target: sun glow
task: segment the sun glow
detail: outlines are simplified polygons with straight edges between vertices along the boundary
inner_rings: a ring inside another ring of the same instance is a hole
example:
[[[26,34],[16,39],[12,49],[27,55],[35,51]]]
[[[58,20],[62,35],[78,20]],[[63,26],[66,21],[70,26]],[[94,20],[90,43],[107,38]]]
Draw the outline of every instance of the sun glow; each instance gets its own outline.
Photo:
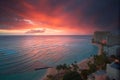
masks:
[[[0,34],[12,35],[16,35],[19,34],[23,35],[26,30],[0,30]]]
[[[58,35],[65,32],[62,31],[64,30],[60,30],[49,28],[32,28],[34,29],[30,29],[26,31],[25,30],[25,34],[40,35]]]

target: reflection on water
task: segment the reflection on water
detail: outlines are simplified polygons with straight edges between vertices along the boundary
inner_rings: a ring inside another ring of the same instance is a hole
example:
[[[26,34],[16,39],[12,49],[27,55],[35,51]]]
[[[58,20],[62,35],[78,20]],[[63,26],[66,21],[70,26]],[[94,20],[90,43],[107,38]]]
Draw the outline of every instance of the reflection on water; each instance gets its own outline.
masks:
[[[90,43],[91,37],[89,36],[0,36],[0,73],[1,75],[6,74],[20,73],[34,71],[35,68],[50,66],[54,66],[61,63],[71,63],[74,61],[79,61],[83,60],[83,59],[88,57],[92,54],[96,54],[98,50],[98,48]]]

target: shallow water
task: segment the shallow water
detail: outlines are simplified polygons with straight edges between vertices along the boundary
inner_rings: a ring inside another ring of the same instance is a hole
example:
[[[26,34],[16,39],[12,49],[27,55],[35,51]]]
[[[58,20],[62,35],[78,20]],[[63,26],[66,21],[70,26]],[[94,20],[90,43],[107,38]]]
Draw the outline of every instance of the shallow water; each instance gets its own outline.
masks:
[[[35,68],[40,68],[48,66],[49,67],[53,67],[59,64],[66,63],[68,64],[74,62],[74,61],[78,61],[78,62],[84,59],[89,57],[91,55],[97,54],[98,50],[98,47],[94,45],[92,45],[91,40],[92,37],[90,36],[0,36],[0,79],[3,80],[37,80],[39,79],[45,74],[46,70],[44,70],[34,71]],[[31,77],[32,75],[32,79]]]

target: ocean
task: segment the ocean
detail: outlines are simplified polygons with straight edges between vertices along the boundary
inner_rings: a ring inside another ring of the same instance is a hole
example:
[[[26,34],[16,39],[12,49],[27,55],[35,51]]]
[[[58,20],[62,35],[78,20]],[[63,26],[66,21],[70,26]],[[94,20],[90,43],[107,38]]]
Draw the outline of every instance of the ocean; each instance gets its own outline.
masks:
[[[79,62],[86,58],[89,58],[90,56],[98,53],[98,48],[97,46],[92,44],[91,42],[92,36],[77,36],[79,35],[73,36],[51,36],[20,36],[16,35],[12,36],[8,35],[10,36],[0,36],[0,80],[41,80],[46,71],[46,69],[42,69],[37,71],[35,71],[36,68],[53,67],[54,67],[59,64],[65,64],[63,63],[69,64],[74,62],[75,61]]]

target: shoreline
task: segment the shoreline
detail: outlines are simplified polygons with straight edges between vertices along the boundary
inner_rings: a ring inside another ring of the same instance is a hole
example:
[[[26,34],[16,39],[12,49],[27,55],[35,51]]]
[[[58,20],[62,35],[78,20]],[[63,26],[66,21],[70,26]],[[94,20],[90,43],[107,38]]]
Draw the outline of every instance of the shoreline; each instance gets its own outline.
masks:
[[[88,65],[86,64],[90,61],[93,61],[93,57],[88,57],[90,58],[86,58],[77,63],[80,69],[82,70],[89,69]],[[47,80],[47,75],[50,75],[48,74],[53,75],[57,74],[57,71],[55,67],[51,67],[53,68],[48,68],[45,74],[42,79],[43,80]],[[92,43],[98,47],[98,53],[96,54],[100,55],[101,51],[101,47],[102,48],[99,44],[94,43]]]
[[[93,61],[93,58],[91,57],[89,58],[84,59],[77,63],[80,69],[82,70],[89,69],[88,65],[86,64],[90,61]],[[50,75],[48,74],[53,75],[57,74],[57,71],[55,67],[51,67],[53,68],[48,68],[45,74],[42,79],[43,80],[47,80],[47,75]]]
[[[78,62],[78,65],[81,70],[89,69],[88,65],[87,65],[89,61],[93,61],[93,57],[88,58],[81,60],[83,61]]]
[[[47,80],[47,75],[50,75],[48,74],[53,75],[57,74],[57,71],[55,67],[51,67],[53,68],[48,68],[46,72],[42,78],[40,79],[45,80]]]
[[[96,43],[92,43],[92,44],[97,46],[98,48],[98,53],[96,54],[100,55],[101,53],[102,46],[101,45]]]

